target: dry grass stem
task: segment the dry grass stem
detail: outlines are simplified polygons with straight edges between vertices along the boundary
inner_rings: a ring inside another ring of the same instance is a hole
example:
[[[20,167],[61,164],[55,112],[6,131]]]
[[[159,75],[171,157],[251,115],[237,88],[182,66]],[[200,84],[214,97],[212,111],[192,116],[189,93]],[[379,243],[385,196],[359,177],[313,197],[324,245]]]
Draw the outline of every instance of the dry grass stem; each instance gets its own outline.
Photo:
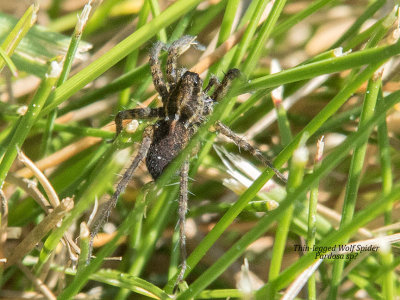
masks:
[[[56,207],[60,204],[60,201],[57,194],[47,178],[31,160],[20,150],[18,152],[18,158],[28,169],[32,171],[34,175],[38,180],[42,186],[46,193],[50,203],[54,209]]]
[[[60,201],[56,192],[51,184],[47,178],[39,169],[22,151],[18,151],[18,157],[21,162],[30,170],[34,173],[34,175],[38,180],[41,184],[45,191],[52,207],[55,208],[60,205]],[[63,237],[63,240],[67,246],[68,252],[72,261],[78,260],[76,253],[81,253],[79,248],[72,239],[66,232]],[[46,212],[49,213],[48,209],[45,209]],[[44,198],[43,194],[40,196]],[[39,190],[36,188],[37,192]],[[46,201],[48,204],[47,200]]]
[[[84,150],[102,141],[102,138],[92,137],[86,137],[78,141],[69,145],[62,149],[35,163],[38,168],[43,171],[49,168],[54,167],[58,165]],[[33,172],[27,168],[22,168],[16,172],[16,176],[28,178],[33,176]],[[107,130],[106,127],[102,129]]]
[[[50,230],[57,226],[57,223],[61,221],[68,211],[72,209],[74,205],[73,198],[64,198],[59,205],[48,215],[26,236],[24,240],[19,243],[13,250],[7,261],[6,267],[10,266],[21,260],[24,256],[31,252],[36,245],[38,243],[48,234]]]
[[[21,263],[17,262],[18,267],[24,274],[32,283],[40,293],[42,293],[45,298],[49,300],[56,300],[57,298],[47,286],[37,277],[25,266]]]
[[[15,176],[14,173],[8,173],[5,181],[9,183],[9,184],[13,184],[25,191],[25,192],[35,200],[46,213],[49,213],[50,204],[48,201],[40,191],[37,187],[36,183],[33,181],[28,179]]]

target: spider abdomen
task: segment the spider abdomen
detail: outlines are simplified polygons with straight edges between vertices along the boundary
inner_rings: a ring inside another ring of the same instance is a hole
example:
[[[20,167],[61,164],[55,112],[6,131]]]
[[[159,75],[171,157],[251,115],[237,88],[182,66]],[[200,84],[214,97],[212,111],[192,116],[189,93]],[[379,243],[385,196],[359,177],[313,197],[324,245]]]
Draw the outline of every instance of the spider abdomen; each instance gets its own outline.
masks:
[[[160,120],[154,126],[154,131],[153,140],[150,146],[146,159],[146,166],[153,179],[157,179],[168,165],[181,151],[185,147],[192,135],[192,129],[185,127],[184,122],[169,120],[168,121]]]

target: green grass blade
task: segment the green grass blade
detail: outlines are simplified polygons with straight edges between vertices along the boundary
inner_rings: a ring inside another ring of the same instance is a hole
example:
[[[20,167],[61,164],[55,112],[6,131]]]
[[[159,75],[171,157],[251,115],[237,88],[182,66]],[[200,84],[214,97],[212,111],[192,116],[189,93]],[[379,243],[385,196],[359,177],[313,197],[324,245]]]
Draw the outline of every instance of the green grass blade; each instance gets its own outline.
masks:
[[[26,11],[19,21],[13,28],[1,45],[1,47],[4,51],[7,56],[11,57],[19,43],[36,21],[37,15],[38,6],[32,4]],[[0,60],[0,73],[5,65],[5,60]]]
[[[2,188],[6,176],[17,154],[18,149],[20,149],[30,130],[34,124],[48,97],[57,80],[61,70],[59,65],[54,61],[49,68],[47,79],[42,82],[38,90],[30,103],[27,111],[21,120],[7,148],[7,150],[0,164],[0,188]]]

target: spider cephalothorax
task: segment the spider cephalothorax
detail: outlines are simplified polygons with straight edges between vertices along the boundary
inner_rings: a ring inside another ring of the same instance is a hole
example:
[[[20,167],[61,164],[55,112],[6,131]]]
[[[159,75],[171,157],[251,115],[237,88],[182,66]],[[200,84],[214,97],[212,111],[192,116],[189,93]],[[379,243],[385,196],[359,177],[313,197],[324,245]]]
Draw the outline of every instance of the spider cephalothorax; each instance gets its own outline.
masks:
[[[118,113],[115,119],[117,136],[123,129],[122,123],[124,119],[156,119],[157,121],[145,129],[138,153],[118,184],[115,193],[107,203],[105,210],[92,232],[91,236],[94,237],[108,216],[111,210],[115,205],[118,197],[126,187],[134,172],[142,160],[146,160],[147,169],[154,179],[158,178],[171,161],[176,157],[187,144],[197,129],[207,118],[212,112],[214,104],[225,95],[231,83],[241,72],[237,69],[232,69],[227,72],[221,83],[216,77],[211,77],[209,84],[203,89],[203,82],[198,74],[177,67],[177,58],[192,45],[196,45],[195,38],[191,36],[184,36],[167,47],[164,43],[158,42],[152,48],[149,59],[154,86],[161,98],[162,107],[154,108],[140,108],[122,111]],[[181,269],[177,282],[183,280],[186,267],[185,224],[185,217],[187,209],[187,193],[189,164],[187,158],[180,170],[179,224],[180,230],[180,247],[182,259]],[[229,138],[241,148],[248,151],[265,164],[274,170],[278,177],[285,181],[284,176],[256,149],[243,139],[238,136],[225,125],[218,121],[214,126],[218,131]],[[167,51],[167,59],[165,77],[161,65],[160,54],[162,50]],[[211,95],[207,94],[214,86],[214,90]]]

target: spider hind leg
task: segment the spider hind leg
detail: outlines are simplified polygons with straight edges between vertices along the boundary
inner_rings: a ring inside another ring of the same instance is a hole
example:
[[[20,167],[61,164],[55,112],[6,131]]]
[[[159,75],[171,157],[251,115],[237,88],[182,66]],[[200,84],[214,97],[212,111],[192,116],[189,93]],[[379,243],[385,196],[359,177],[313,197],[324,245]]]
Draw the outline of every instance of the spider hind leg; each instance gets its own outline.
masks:
[[[187,267],[187,263],[186,259],[187,255],[186,248],[186,235],[185,231],[186,227],[186,215],[188,208],[188,183],[189,161],[186,159],[181,169],[180,176],[180,192],[178,216],[179,218],[179,241],[181,257],[181,268],[179,274],[177,278],[176,285],[183,281],[184,277]]]
[[[117,202],[119,195],[124,191],[141,161],[143,161],[147,154],[151,144],[153,137],[153,126],[148,126],[144,131],[143,135],[143,139],[137,154],[119,182],[112,197],[106,202],[101,214],[95,223],[91,231],[90,238],[90,245],[89,250],[88,261],[90,261],[93,244],[93,240],[107,220],[112,210],[115,206]]]
[[[257,149],[252,146],[245,140],[232,131],[230,128],[219,121],[217,121],[215,125],[215,127],[218,131],[221,134],[227,137],[231,140],[240,148],[242,148],[247,151],[255,157],[261,162],[265,165],[272,169],[280,180],[286,184],[287,183],[287,179],[286,178],[280,171],[275,168],[273,164],[269,159],[265,158],[263,154]]]

